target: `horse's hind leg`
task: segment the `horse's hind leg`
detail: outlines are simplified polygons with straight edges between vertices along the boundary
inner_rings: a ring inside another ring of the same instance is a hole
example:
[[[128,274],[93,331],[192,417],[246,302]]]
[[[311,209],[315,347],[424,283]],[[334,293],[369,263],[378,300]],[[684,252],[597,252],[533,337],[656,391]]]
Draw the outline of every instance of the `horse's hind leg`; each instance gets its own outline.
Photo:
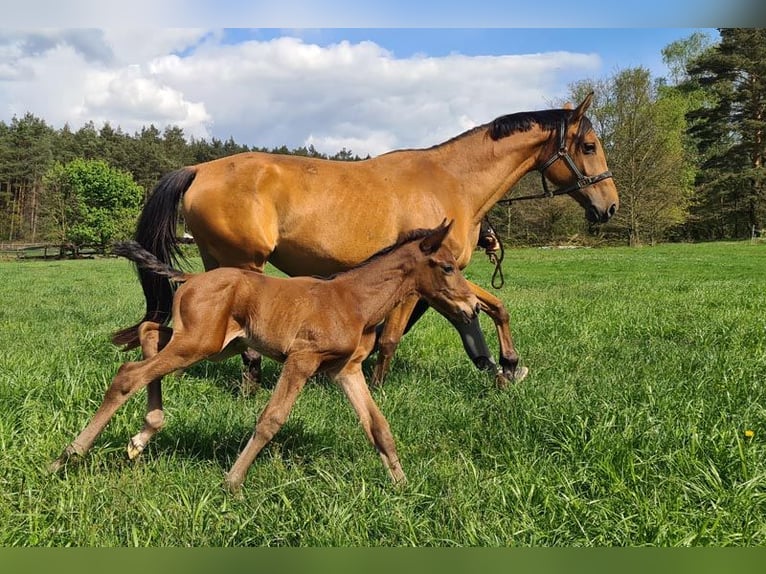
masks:
[[[131,439],[127,447],[127,452],[129,459],[133,460],[141,454],[148,442],[164,425],[164,415],[162,403],[161,376],[150,382],[147,387],[147,410],[142,430]],[[154,356],[166,346],[172,336],[172,329],[153,322],[146,322],[139,327],[139,336],[144,359],[148,359]]]
[[[386,318],[383,329],[378,338],[378,355],[372,381],[373,386],[382,385],[387,374],[394,354],[404,332],[408,321],[419,298],[415,295],[404,300],[396,307],[392,311]]]
[[[242,396],[248,396],[254,393],[260,387],[262,376],[262,355],[253,349],[248,349],[241,354],[244,369],[242,373],[240,389]]]

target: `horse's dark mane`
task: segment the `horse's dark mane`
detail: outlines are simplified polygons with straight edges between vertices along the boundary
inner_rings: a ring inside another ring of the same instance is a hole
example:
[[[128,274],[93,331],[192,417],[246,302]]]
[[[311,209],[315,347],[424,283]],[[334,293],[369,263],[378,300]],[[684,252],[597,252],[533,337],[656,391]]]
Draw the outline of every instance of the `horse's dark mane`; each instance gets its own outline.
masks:
[[[573,111],[568,109],[551,109],[531,112],[523,112],[500,116],[485,126],[490,137],[496,141],[517,132],[528,131],[535,123],[545,130],[557,130],[563,118],[568,124]],[[576,136],[578,142],[593,126],[589,119],[583,115]]]
[[[496,141],[518,132],[528,131],[534,125],[538,125],[544,129],[554,131],[558,128],[563,117],[567,123],[572,115],[573,110],[567,109],[549,109],[545,110],[519,112],[501,116],[488,123],[474,127],[447,140],[424,149],[432,150],[454,142],[479,132],[485,132],[491,139]],[[582,117],[575,140],[580,143],[584,135],[593,128],[591,121],[586,116]],[[390,151],[380,155],[387,155],[400,152],[419,151],[419,150],[411,148]]]
[[[376,260],[394,251],[407,243],[425,238],[433,232],[433,229],[418,228],[402,234],[396,242],[378,251],[359,264],[349,269],[328,276],[316,277],[316,278],[329,280],[343,274],[366,266]]]

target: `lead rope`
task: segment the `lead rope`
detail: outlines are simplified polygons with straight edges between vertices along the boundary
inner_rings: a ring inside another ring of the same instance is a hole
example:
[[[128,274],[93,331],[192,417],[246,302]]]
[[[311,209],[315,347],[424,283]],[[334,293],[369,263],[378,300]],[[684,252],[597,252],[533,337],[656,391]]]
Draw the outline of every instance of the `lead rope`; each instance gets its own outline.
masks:
[[[492,288],[499,289],[504,286],[504,279],[502,267],[501,265],[504,258],[504,247],[500,239],[497,238],[499,249],[495,251],[487,251],[488,259],[496,266],[492,276],[491,282]]]
[[[486,254],[495,268],[491,280],[491,284],[493,288],[498,289],[502,288],[505,282],[502,268],[502,264],[504,257],[504,247],[500,239],[495,232],[489,219],[488,213],[482,222],[482,228],[480,231],[479,245],[484,248]],[[485,236],[492,239],[485,240]]]

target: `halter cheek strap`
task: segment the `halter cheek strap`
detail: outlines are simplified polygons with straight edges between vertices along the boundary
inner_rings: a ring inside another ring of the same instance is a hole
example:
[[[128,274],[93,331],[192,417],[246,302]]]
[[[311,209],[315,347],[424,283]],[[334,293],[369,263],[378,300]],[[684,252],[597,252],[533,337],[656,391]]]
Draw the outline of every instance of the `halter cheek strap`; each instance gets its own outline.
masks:
[[[541,175],[542,185],[544,192],[540,194],[504,199],[497,202],[499,204],[507,204],[517,201],[547,197],[552,197],[571,193],[585,188],[599,182],[613,177],[612,171],[607,170],[597,175],[589,176],[582,173],[577,166],[568,151],[566,145],[566,120],[562,118],[558,129],[559,143],[557,152],[545,162],[538,169]],[[545,175],[546,170],[557,161],[564,160],[572,172],[577,178],[576,182],[568,186],[551,190],[549,189]]]

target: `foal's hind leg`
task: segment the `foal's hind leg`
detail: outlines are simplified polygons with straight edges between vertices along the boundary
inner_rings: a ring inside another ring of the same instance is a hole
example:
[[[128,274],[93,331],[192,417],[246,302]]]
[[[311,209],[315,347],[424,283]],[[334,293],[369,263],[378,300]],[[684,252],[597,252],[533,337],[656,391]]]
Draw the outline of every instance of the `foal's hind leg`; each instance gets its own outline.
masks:
[[[262,378],[262,354],[248,347],[241,355],[243,366],[240,384],[240,391],[242,396],[246,397],[253,394],[260,386]],[[200,238],[196,243],[206,271],[218,268],[222,266],[242,268],[262,273],[269,253],[273,250],[273,246],[265,251],[268,255],[261,257],[256,256],[252,261],[244,263],[240,260],[232,260],[220,262],[213,257],[206,242]]]
[[[147,389],[147,410],[143,427],[139,433],[132,437],[127,447],[127,452],[129,459],[133,460],[141,454],[148,442],[164,425],[164,414],[162,405],[161,376],[149,382]],[[145,322],[139,328],[139,335],[144,359],[148,359],[154,356],[166,346],[172,336],[172,329],[153,322]]]
[[[154,380],[178,369],[187,367],[208,356],[215,351],[206,353],[198,348],[193,341],[185,346],[176,344],[173,350],[174,340],[161,352],[150,358],[140,362],[129,362],[122,365],[107,391],[100,406],[86,427],[51,465],[50,470],[54,472],[62,468],[72,456],[84,456],[90,449],[97,438],[116,411],[137,391]]]

